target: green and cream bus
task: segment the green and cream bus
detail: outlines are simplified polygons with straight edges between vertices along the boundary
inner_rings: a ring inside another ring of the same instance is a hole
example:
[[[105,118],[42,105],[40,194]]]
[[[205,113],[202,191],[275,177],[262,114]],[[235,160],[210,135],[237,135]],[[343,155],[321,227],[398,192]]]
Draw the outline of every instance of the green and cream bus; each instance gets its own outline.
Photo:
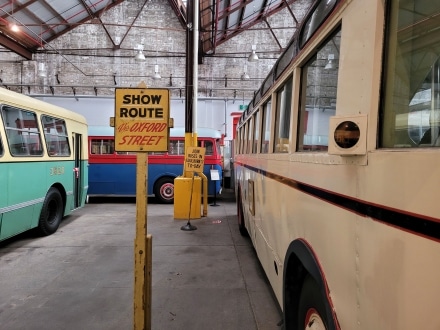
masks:
[[[239,121],[234,162],[239,230],[249,235],[284,314],[284,329],[347,330],[389,330],[440,329],[440,263],[440,201],[437,197],[440,176],[440,0],[317,0],[302,25],[274,66]]]
[[[0,241],[36,227],[42,235],[50,235],[57,230],[63,217],[72,211],[83,206],[87,195],[88,175],[87,124],[83,116],[67,110],[0,87]]]

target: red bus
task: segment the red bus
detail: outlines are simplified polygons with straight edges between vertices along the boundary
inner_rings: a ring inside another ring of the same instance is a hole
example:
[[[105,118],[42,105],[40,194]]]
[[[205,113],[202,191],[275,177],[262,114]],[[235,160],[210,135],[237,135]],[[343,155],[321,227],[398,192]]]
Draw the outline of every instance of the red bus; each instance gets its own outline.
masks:
[[[116,152],[114,148],[114,128],[101,126],[89,126],[89,182],[88,193],[89,197],[104,196],[136,196],[136,153],[130,152]],[[183,128],[170,128],[169,152],[150,152],[148,159],[148,195],[153,196],[161,203],[174,203],[174,179],[183,174],[183,166],[185,150],[184,145],[184,139],[185,133]],[[204,173],[208,179],[208,195],[213,196],[221,193],[221,184],[223,171],[220,147],[222,137],[219,131],[207,128],[198,128],[198,146],[206,148],[205,157]],[[211,170],[218,170],[220,180],[211,181]]]

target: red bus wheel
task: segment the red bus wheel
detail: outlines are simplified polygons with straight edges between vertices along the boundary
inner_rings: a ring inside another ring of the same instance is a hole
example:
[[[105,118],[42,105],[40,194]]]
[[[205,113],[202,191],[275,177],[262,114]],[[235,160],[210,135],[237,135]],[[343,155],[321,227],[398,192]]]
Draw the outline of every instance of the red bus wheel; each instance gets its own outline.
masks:
[[[172,178],[166,177],[158,180],[155,185],[155,196],[158,201],[162,203],[170,204],[174,202],[174,179]]]
[[[302,288],[299,302],[298,319],[298,329],[313,330],[324,330],[328,329],[326,320],[325,315],[325,304],[321,293],[317,284],[314,279],[310,276],[306,276]]]

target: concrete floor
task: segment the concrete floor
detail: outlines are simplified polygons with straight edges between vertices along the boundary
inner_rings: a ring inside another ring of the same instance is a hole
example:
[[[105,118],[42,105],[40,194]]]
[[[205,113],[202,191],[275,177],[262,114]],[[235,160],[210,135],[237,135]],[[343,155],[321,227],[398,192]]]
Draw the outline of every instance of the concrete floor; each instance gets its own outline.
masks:
[[[0,329],[5,330],[55,330],[133,329],[133,242],[135,235],[135,203],[133,199],[107,199],[92,202],[65,219],[56,233],[48,237],[37,237],[31,231],[0,243]],[[218,330],[264,330],[281,329],[278,325],[282,317],[277,303],[249,240],[240,236],[236,222],[236,209],[234,200],[217,198],[216,207],[208,206],[208,217],[190,222],[198,228],[194,231],[184,231],[180,229],[187,221],[173,220],[174,206],[157,204],[150,200],[148,206],[148,231],[153,237],[152,306],[152,329]]]

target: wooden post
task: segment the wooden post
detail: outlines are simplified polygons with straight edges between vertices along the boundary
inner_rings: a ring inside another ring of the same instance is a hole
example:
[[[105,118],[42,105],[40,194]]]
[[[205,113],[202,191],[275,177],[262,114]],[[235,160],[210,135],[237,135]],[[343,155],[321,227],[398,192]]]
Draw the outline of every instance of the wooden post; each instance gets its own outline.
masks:
[[[147,152],[138,152],[137,157],[136,182],[136,234],[134,244],[134,330],[151,330],[151,280],[152,258],[152,236],[147,234],[147,194],[148,172],[148,156]]]

